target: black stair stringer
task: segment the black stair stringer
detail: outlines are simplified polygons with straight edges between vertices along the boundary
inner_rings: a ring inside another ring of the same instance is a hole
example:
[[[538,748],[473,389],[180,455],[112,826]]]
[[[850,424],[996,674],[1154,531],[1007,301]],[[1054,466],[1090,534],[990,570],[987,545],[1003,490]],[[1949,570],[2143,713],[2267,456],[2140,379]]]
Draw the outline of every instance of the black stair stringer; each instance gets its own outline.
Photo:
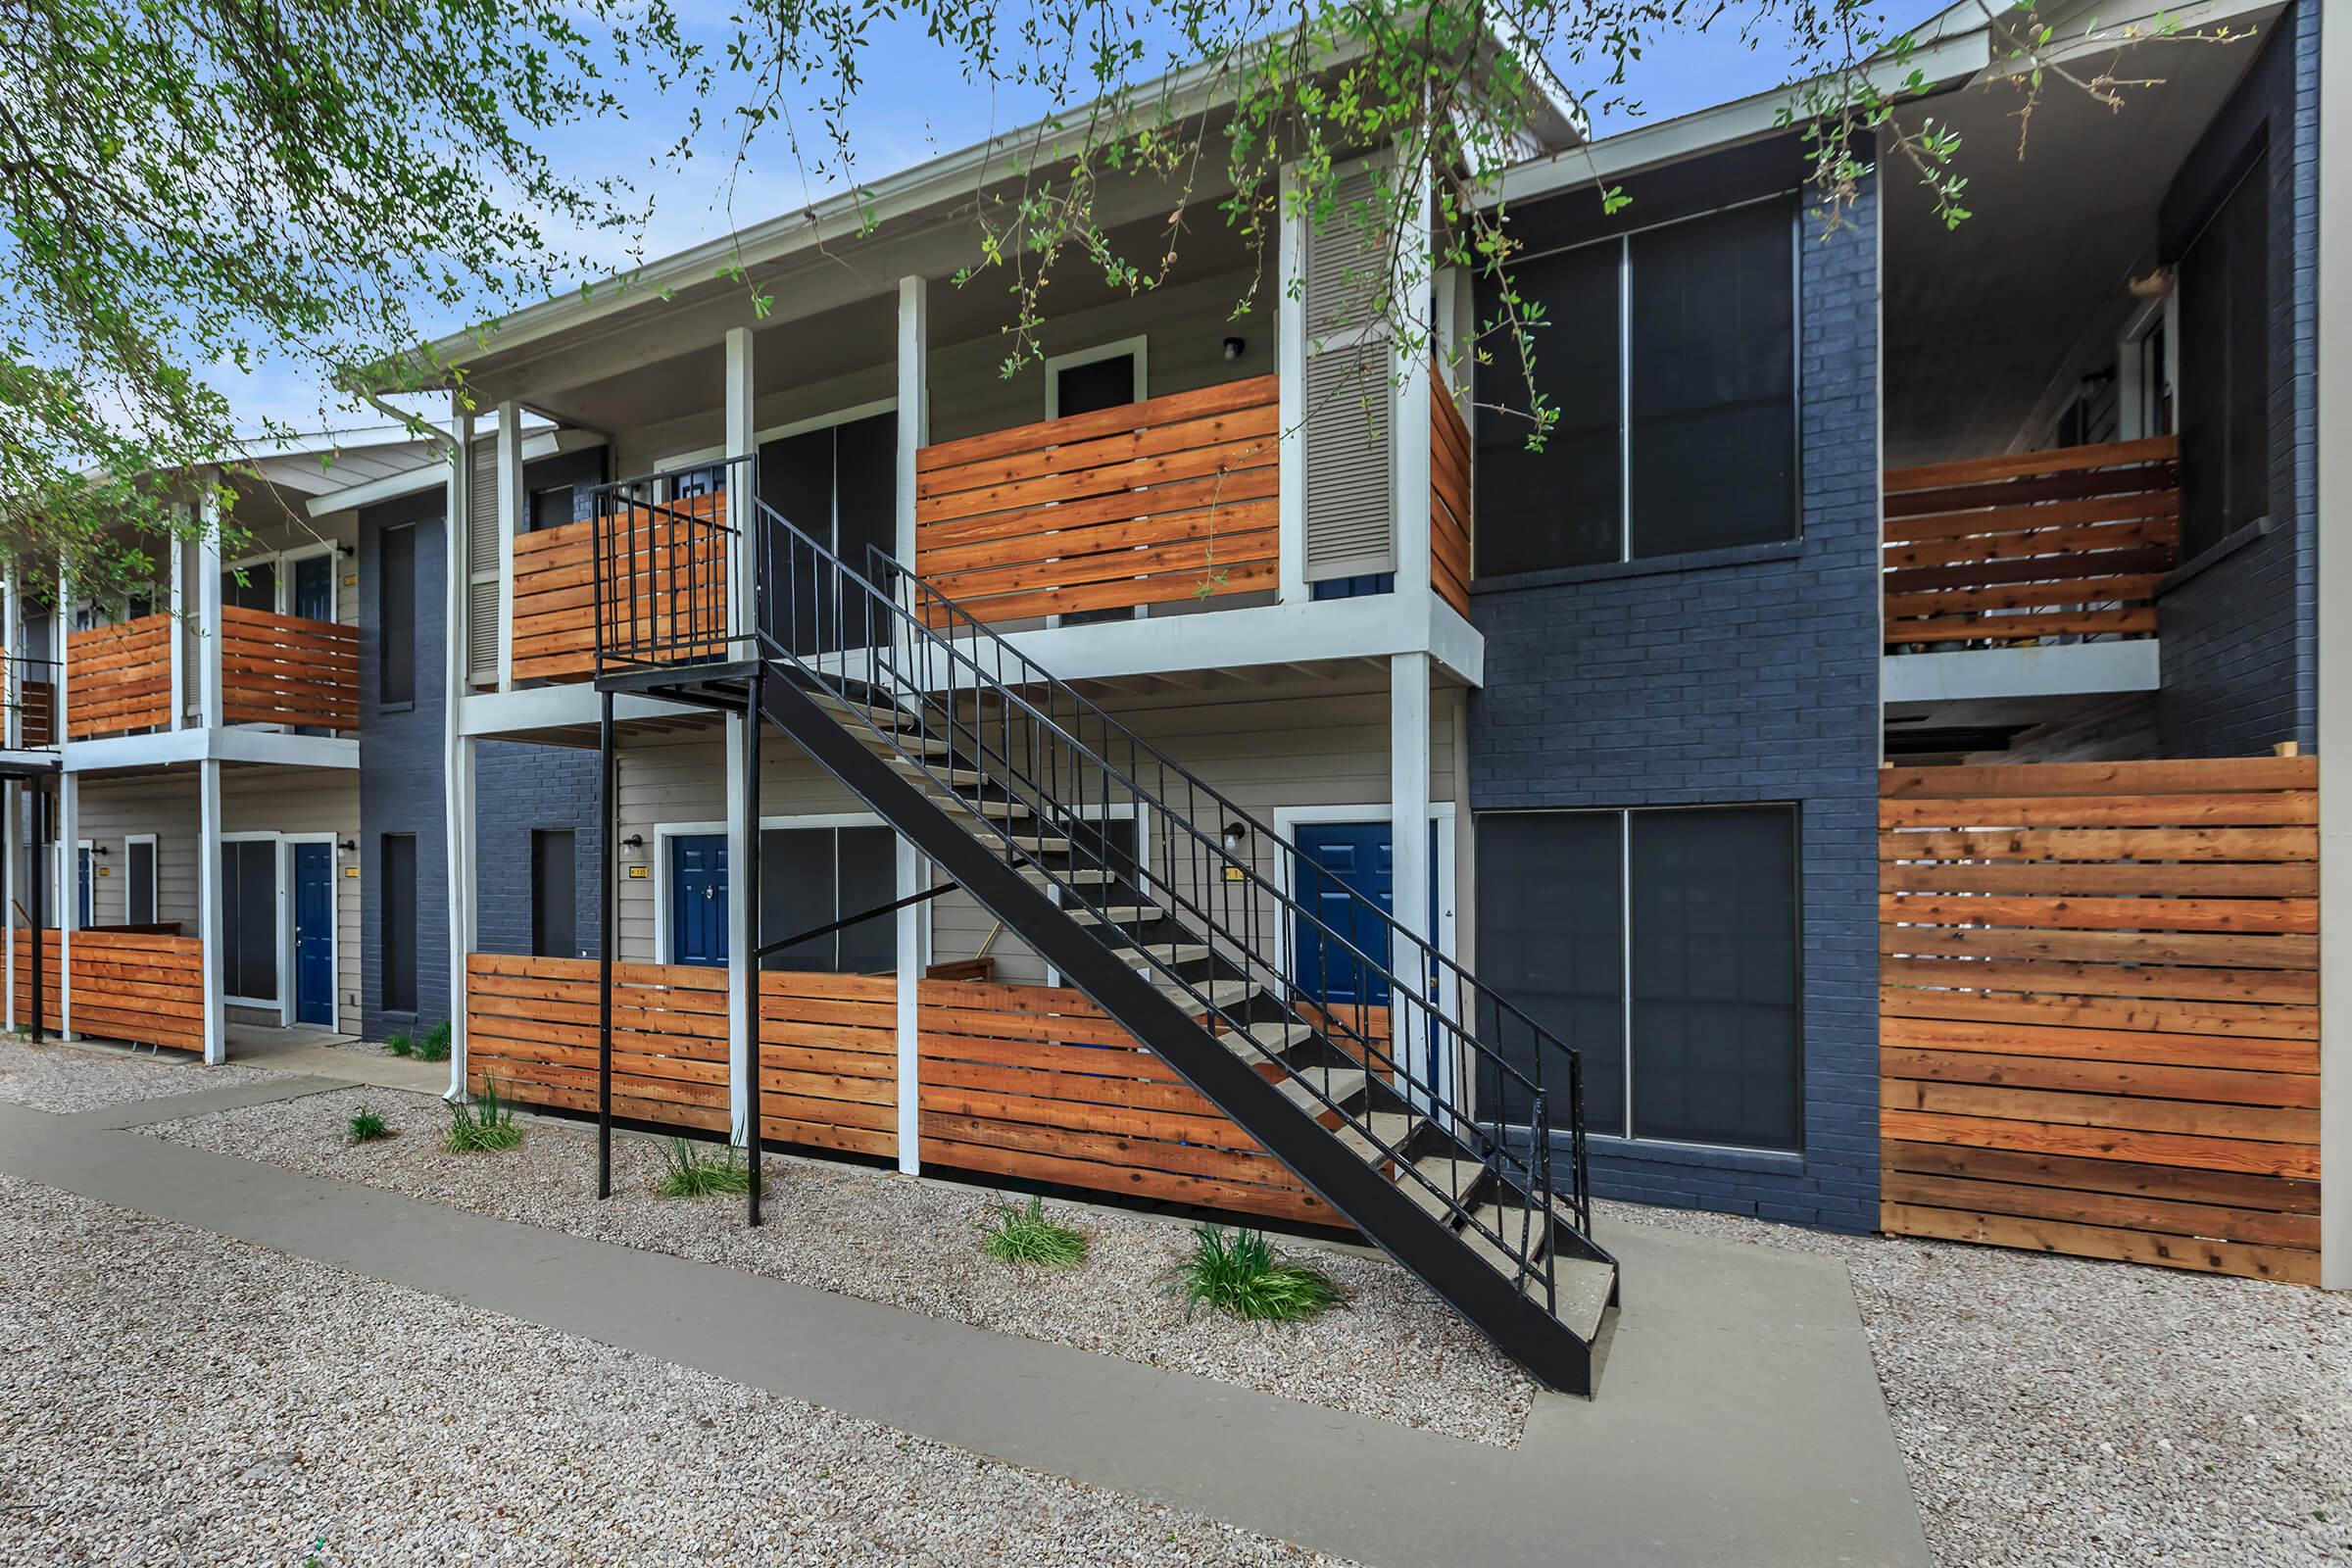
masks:
[[[1156,988],[1133,963],[1083,926],[850,728],[815,703],[783,669],[760,683],[765,715],[1089,998],[1399,1265],[1410,1271],[1547,1388],[1578,1394],[1592,1393],[1592,1348],[1367,1162]]]

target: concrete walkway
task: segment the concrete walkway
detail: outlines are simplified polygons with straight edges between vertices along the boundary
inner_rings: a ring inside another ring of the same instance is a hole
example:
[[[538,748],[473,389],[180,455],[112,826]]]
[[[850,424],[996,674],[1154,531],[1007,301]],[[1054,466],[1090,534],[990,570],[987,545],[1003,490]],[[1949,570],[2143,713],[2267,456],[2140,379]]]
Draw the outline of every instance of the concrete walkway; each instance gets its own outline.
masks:
[[[442,1095],[450,1084],[450,1064],[399,1057],[358,1046],[348,1037],[321,1030],[232,1025],[228,1032],[227,1054],[231,1063],[298,1074],[333,1078],[356,1084]]]
[[[143,1213],[487,1308],[1052,1473],[1146,1496],[1383,1568],[1480,1568],[1491,1563],[1913,1568],[1930,1560],[1842,1263],[1827,1258],[1630,1227],[1606,1237],[1623,1258],[1628,1299],[1595,1400],[1541,1397],[1518,1447],[1504,1450],[731,1270],[572,1237],[160,1141],[124,1125],[339,1086],[293,1079],[65,1117],[0,1104],[0,1170]]]

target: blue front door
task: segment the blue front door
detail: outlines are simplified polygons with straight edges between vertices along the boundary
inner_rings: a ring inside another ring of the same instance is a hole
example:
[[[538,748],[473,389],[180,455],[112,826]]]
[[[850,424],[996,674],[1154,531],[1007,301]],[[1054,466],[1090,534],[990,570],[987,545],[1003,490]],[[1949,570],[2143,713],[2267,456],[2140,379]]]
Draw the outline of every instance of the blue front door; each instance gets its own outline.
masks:
[[[334,891],[331,844],[306,842],[293,845],[295,1021],[331,1027],[335,1021],[335,978],[333,973]]]
[[[1329,1004],[1387,1005],[1391,997],[1385,970],[1394,961],[1383,924],[1349,893],[1360,895],[1384,912],[1394,914],[1394,870],[1391,826],[1386,821],[1301,824],[1293,831],[1297,855],[1297,901],[1302,910],[1294,916],[1292,985],[1298,993]],[[1431,852],[1431,899],[1427,930],[1434,946],[1438,938],[1437,858],[1433,825]]]
[[[670,961],[723,967],[728,962],[727,903],[727,843],[724,835],[695,835],[670,838]]]
[[[87,928],[94,924],[93,906],[94,901],[93,860],[91,848],[83,847],[78,850],[77,887],[78,897],[78,927]]]

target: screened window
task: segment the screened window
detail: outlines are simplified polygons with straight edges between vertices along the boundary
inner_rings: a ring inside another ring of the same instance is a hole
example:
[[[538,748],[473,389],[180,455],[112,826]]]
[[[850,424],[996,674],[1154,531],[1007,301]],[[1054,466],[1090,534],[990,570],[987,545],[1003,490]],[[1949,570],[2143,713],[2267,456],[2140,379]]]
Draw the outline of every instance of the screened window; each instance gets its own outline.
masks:
[[[532,954],[540,957],[567,957],[584,956],[577,944],[576,862],[574,832],[567,830],[537,830],[532,833]]]
[[[273,840],[225,842],[221,845],[222,935],[220,969],[223,991],[231,997],[270,1003],[277,999],[277,843]]]
[[[567,483],[537,489],[529,492],[526,531],[538,531],[565,525],[578,519],[576,513],[576,486]]]
[[[157,920],[156,868],[157,843],[152,840],[132,840],[126,843],[126,868],[127,888],[126,924],[154,924]]]
[[[897,898],[894,837],[889,829],[878,826],[763,829],[760,846],[762,945],[891,904]],[[896,921],[891,915],[877,915],[773,953],[762,960],[762,968],[839,973],[882,973],[896,968]]]
[[[1480,975],[1584,1057],[1587,1124],[1592,1131],[1643,1139],[1778,1150],[1801,1148],[1802,1034],[1795,812],[1786,806],[1487,814],[1478,819]],[[1545,1063],[1546,1082],[1566,1082],[1565,1063]]]
[[[1477,572],[1492,575],[1649,558],[1794,538],[1797,533],[1794,215],[1788,200],[1772,199],[1523,261],[1514,269],[1519,291],[1543,306],[1544,322],[1534,334],[1535,385],[1559,417],[1539,454],[1526,451],[1527,422],[1503,415],[1480,421]],[[1525,410],[1527,372],[1511,354],[1498,354],[1480,397]]]
[[[379,537],[379,557],[377,577],[378,616],[379,698],[386,708],[413,705],[416,698],[416,534],[414,525],[384,530]]]
[[[416,842],[414,834],[385,834],[380,841],[377,901],[381,961],[381,1010],[412,1014],[417,1009],[417,882]]]
[[[2179,268],[2180,334],[2180,478],[2183,553],[2191,558],[2236,529],[2261,518],[2269,510],[2269,331],[2268,153],[2259,157],[2182,256]]]

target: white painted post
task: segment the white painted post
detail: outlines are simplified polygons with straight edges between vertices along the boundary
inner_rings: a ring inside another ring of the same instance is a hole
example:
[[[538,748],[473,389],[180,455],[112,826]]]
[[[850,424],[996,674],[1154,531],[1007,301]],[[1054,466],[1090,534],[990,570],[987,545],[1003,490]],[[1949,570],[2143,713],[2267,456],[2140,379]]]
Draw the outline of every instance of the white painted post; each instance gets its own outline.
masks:
[[[1300,605],[1310,599],[1305,577],[1305,494],[1304,433],[1307,332],[1303,281],[1306,230],[1306,216],[1292,211],[1297,189],[1296,166],[1286,164],[1280,172],[1278,217],[1277,379],[1278,383],[1278,564],[1279,601]]]
[[[221,640],[222,618],[222,564],[220,542],[221,515],[216,475],[209,477],[199,512],[200,542],[198,559],[199,704],[198,727],[220,727],[223,715]]]
[[[911,568],[917,557],[917,459],[929,439],[927,279],[908,275],[900,280],[898,319],[898,427],[896,457],[896,520],[894,554]],[[899,1170],[910,1175],[919,1173],[919,1047],[920,988],[924,969],[923,908],[911,905],[897,911],[895,926],[897,1088],[896,1149]],[[895,897],[911,898],[929,883],[929,867],[910,841],[901,836],[895,844]]]
[[[745,929],[754,890],[743,871],[751,862],[752,834],[758,832],[758,802],[748,797],[744,780],[746,719],[740,711],[725,714],[726,828],[728,861],[726,929],[731,939]],[[752,953],[736,953],[730,948],[728,971],[730,1131],[749,1130],[749,1075],[754,1069],[755,987],[758,961]]]
[[[5,809],[6,825],[0,832],[0,856],[5,856],[5,865],[0,867],[0,894],[6,901],[3,918],[5,961],[5,1025],[12,1031],[17,1027],[15,959],[19,918],[15,911],[20,901],[16,873],[21,861],[20,836],[24,798],[22,786],[13,780],[0,785],[0,809]]]
[[[0,962],[4,962],[5,1023],[11,1031],[16,1027],[15,984],[18,917],[15,912],[19,895],[16,883],[23,805],[21,786],[11,781],[0,784],[0,812],[5,812],[5,826],[0,828]],[[24,745],[22,717],[24,685],[29,674],[21,660],[24,649],[17,562],[8,561],[5,577],[0,579],[0,639],[4,639],[7,707],[5,744],[13,749]]]
[[[473,808],[472,747],[462,731],[468,660],[466,612],[468,581],[468,517],[473,420],[464,393],[452,393],[451,433],[454,440],[445,517],[445,576],[443,702],[445,858],[450,922],[449,981],[451,1043],[449,1099],[463,1102],[467,1096],[466,966],[474,937],[470,906],[475,867],[471,852]]]
[[[733,636],[749,638],[756,629],[753,548],[755,511],[753,502],[757,478],[756,384],[753,334],[749,326],[730,327],[725,333],[725,456],[751,459],[726,471],[726,522],[733,531],[730,555],[729,630]]]
[[[62,1039],[74,1039],[72,1000],[72,981],[74,935],[80,927],[79,891],[78,775],[70,769],[60,774],[57,858],[62,864],[55,882],[59,889],[57,925],[60,940],[59,996]]]
[[[1392,429],[1395,443],[1396,570],[1396,593],[1419,624],[1427,624],[1432,574],[1430,515],[1431,465],[1431,341],[1412,346],[1397,338],[1392,340],[1391,383],[1395,398]],[[1429,291],[1430,182],[1425,162],[1401,173],[1412,181],[1411,237],[1396,248],[1396,297],[1408,303],[1407,319],[1418,316],[1424,338],[1433,335],[1426,314]]]
[[[521,406],[510,400],[498,405],[495,439],[496,473],[499,598],[498,685],[501,692],[512,689],[514,623],[514,559],[515,534],[521,529],[523,509],[526,505],[522,458]],[[470,519],[477,525],[492,525],[492,519]]]
[[[2352,271],[2340,265],[2319,269],[2317,415],[2318,650],[2317,685],[2322,911],[2320,1056],[2321,1282],[2328,1290],[2352,1289]],[[2319,254],[2352,255],[2352,29],[2327,24],[2320,28]]]
[[[170,714],[167,729],[176,731],[186,727],[187,686],[189,672],[186,668],[186,540],[174,537],[170,546],[169,612]]]
[[[220,967],[223,938],[221,852],[222,815],[220,760],[208,757],[199,763],[199,922],[204,1053],[206,1062],[216,1064],[225,1061],[225,1015]],[[212,576],[218,598],[218,572]]]
[[[1418,652],[1392,656],[1390,741],[1394,914],[1401,931],[1433,941],[1428,915],[1433,872],[1431,861],[1431,658]],[[1444,1063],[1434,1076],[1428,1056],[1429,1036],[1422,1013],[1404,999],[1427,995],[1425,958],[1419,947],[1399,933],[1393,945],[1391,967],[1399,993],[1392,1009],[1393,1048],[1403,1066],[1418,1079],[1431,1080],[1451,1100]]]

